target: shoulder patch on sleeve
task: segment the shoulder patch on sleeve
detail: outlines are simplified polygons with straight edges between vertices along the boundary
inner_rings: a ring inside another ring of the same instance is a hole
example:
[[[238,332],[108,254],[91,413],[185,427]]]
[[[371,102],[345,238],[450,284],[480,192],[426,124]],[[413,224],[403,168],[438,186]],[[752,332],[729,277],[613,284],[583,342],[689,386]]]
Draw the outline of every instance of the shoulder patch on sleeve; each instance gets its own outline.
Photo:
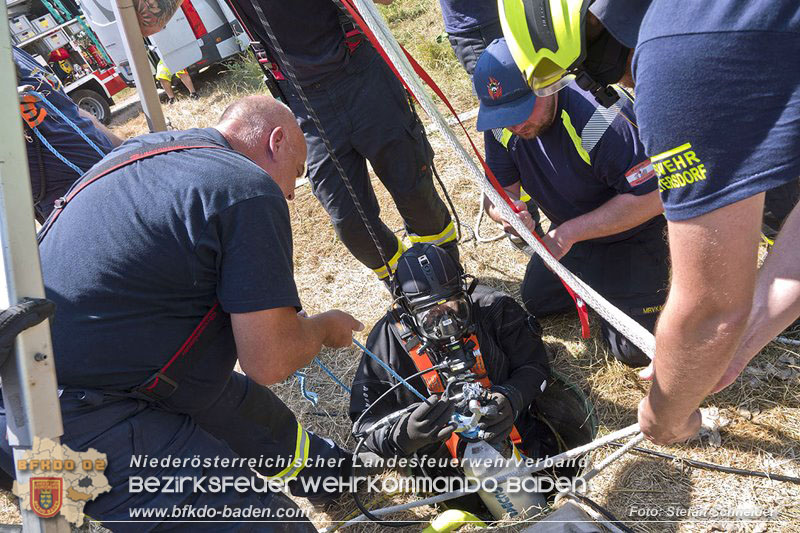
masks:
[[[650,180],[651,178],[655,177],[655,171],[651,162],[650,159],[646,159],[628,170],[625,174],[625,178],[631,187],[635,187]]]

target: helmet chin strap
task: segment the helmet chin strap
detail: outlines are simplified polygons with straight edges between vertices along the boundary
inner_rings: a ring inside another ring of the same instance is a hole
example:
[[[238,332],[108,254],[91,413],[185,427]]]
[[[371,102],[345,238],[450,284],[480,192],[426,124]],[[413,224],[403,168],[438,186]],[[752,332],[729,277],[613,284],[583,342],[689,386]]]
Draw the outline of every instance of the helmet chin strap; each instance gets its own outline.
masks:
[[[584,70],[577,74],[575,81],[579,87],[584,90],[591,93],[599,104],[608,109],[619,100],[619,96],[615,90],[607,84],[600,83],[596,81],[588,74]]]
[[[607,30],[603,30],[601,34],[588,45],[586,58],[581,65],[579,70],[576,74],[576,83],[583,89],[594,95],[598,103],[608,108],[618,100],[619,96],[615,90],[608,86],[619,81],[624,75],[630,50],[617,41]]]

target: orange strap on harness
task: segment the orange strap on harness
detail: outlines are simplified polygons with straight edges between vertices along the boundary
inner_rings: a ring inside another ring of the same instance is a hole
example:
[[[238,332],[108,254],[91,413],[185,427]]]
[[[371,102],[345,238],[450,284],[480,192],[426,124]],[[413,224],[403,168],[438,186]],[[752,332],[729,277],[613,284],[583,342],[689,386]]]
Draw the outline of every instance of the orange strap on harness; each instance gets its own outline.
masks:
[[[414,363],[418,371],[431,370],[421,375],[429,392],[439,394],[444,392],[444,385],[438,371],[433,369],[433,365],[430,359],[426,353],[420,353],[418,349],[420,345],[418,344],[412,348],[405,349]],[[474,346],[473,351],[475,358],[475,363],[470,370],[478,377],[478,381],[484,388],[489,389],[492,385],[488,375],[476,336],[473,334],[467,339],[467,343],[472,342]],[[446,445],[453,458],[457,458],[458,454],[458,447],[460,440],[459,434],[453,433],[448,440]],[[515,445],[519,445],[521,441],[521,437],[516,427],[513,426],[510,436],[512,441]]]
[[[31,94],[26,94],[23,95],[19,105],[22,117],[30,128],[35,128],[43,122],[47,115],[47,111],[43,108],[37,108],[35,104],[39,99]]]

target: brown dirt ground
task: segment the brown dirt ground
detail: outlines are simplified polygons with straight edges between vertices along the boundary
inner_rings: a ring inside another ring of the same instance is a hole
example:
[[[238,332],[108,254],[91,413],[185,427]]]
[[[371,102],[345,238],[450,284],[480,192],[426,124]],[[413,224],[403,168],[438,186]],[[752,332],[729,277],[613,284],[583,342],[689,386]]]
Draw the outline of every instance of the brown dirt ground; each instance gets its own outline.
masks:
[[[656,532],[723,531],[800,531],[800,486],[758,478],[738,476],[692,468],[681,463],[628,454],[591,482],[589,495],[637,531]],[[800,355],[797,348],[770,344],[732,386],[707,400],[705,406],[715,406],[729,423],[719,431],[720,443],[712,444],[708,438],[670,447],[643,445],[678,456],[742,468],[800,476],[800,392]],[[388,293],[369,270],[359,264],[336,238],[327,216],[306,185],[301,187],[290,206],[293,228],[296,280],[305,309],[310,313],[336,308],[349,311],[371,328],[390,304]],[[636,422],[636,406],[649,385],[638,380],[636,372],[611,359],[599,339],[599,322],[593,317],[591,339],[583,340],[574,314],[543,320],[544,339],[555,355],[554,366],[583,388],[594,404],[602,435]],[[463,230],[461,253],[465,269],[491,285],[518,297],[527,259],[503,240],[477,245],[470,228],[477,214],[479,190],[438,133],[429,138],[437,153],[436,164],[460,216]],[[418,58],[451,97],[457,109],[463,112],[476,106],[468,78],[456,61],[445,38],[438,3],[434,0],[396,0],[394,5],[382,9],[398,39]],[[255,65],[247,64],[198,77],[201,100],[190,101],[180,87],[178,103],[163,107],[173,129],[211,126],[227,104],[242,94],[263,91]],[[352,447],[355,443],[350,436],[346,396],[315,365],[306,369],[311,386],[322,398],[316,409],[302,397],[294,378],[273,387],[308,428]],[[685,517],[669,521],[668,510],[677,508],[698,512],[704,509],[765,509],[775,511],[777,518],[764,522]],[[323,351],[318,357],[347,382],[351,382],[360,354],[353,348]],[[386,223],[401,232],[402,223],[382,185],[373,179]],[[356,507],[345,497],[335,512],[311,515],[320,528],[352,515]],[[116,134],[126,137],[147,132],[143,115],[111,124]],[[0,506],[0,523],[19,523],[10,495],[4,494]],[[411,500],[410,495],[374,498],[373,508]],[[409,516],[423,521],[432,518],[436,511],[426,507]],[[646,518],[636,517],[636,508],[657,509],[661,516]],[[481,233],[490,235],[497,230],[484,220]],[[382,527],[367,524],[352,530],[379,531]],[[612,448],[595,453],[596,460],[608,455]],[[363,343],[367,332],[357,335]]]

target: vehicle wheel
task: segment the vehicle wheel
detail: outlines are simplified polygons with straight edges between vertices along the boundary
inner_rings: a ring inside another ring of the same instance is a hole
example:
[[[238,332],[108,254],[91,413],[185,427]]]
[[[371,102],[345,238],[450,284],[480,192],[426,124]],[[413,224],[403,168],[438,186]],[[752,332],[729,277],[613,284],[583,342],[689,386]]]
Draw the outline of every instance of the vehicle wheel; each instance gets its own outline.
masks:
[[[69,94],[70,96],[79,107],[90,113],[100,122],[106,126],[111,120],[111,113],[110,108],[105,98],[96,92],[91,90],[79,90]]]

